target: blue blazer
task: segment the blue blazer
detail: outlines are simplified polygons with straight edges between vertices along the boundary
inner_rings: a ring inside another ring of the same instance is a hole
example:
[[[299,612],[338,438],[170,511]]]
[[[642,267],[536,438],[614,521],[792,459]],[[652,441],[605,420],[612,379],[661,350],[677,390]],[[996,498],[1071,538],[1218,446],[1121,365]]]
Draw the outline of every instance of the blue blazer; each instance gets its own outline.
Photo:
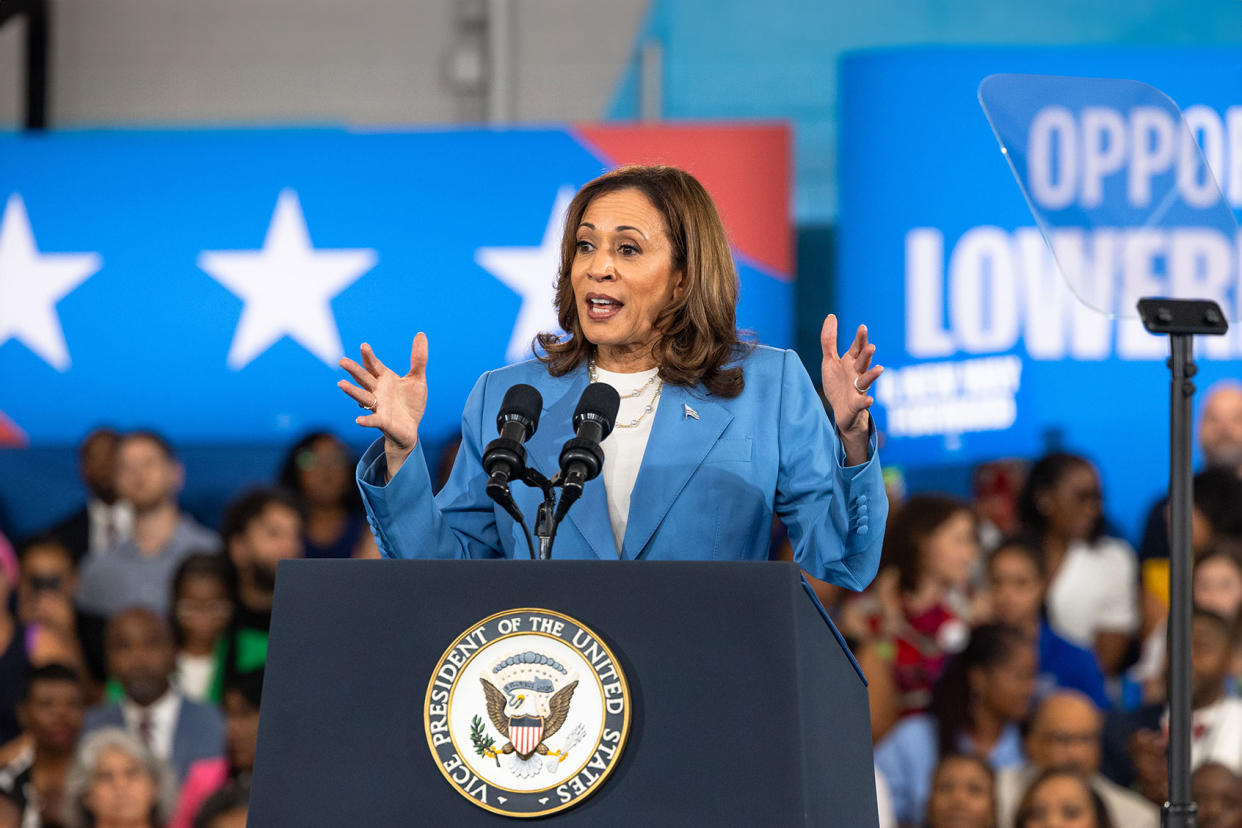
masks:
[[[870,583],[877,569],[888,506],[872,432],[867,463],[845,468],[843,446],[797,354],[760,345],[742,359],[746,388],[736,399],[713,396],[703,387],[664,386],[632,495],[622,550],[618,553],[611,529],[602,477],[589,482],[557,532],[553,558],[618,560],[768,560],[773,513],[787,528],[796,560],[809,574],[858,591]],[[533,360],[486,373],[476,382],[463,411],[461,445],[448,482],[434,497],[421,442],[388,483],[382,437],[370,446],[357,466],[357,478],[372,529],[384,556],[396,558],[442,558],[528,557],[520,525],[484,494],[483,447],[496,436],[496,416],[506,391],[518,382],[533,385],[542,393],[544,406],[537,432],[527,443],[527,462],[549,477],[558,470],[561,445],[572,436],[571,417],[588,380],[586,368],[553,378],[542,364]],[[531,526],[542,494],[517,482],[510,488]]]
[[[172,752],[169,763],[176,776],[178,784],[184,782],[190,767],[196,761],[224,756],[225,738],[225,728],[222,715],[215,706],[196,702],[182,695],[172,742]],[[86,712],[82,729],[83,735],[105,727],[126,727],[121,705],[115,702],[99,705]]]

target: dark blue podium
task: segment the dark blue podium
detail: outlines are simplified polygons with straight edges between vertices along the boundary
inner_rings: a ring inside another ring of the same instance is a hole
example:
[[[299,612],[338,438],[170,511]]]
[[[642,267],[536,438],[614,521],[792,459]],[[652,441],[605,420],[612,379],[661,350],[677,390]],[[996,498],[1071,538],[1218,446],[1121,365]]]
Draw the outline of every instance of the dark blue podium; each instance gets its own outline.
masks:
[[[451,786],[432,757],[424,727],[424,701],[430,678],[449,644],[481,619],[512,607],[539,607],[574,617],[602,637],[627,676],[633,713],[628,738],[614,770],[595,793],[569,809],[533,820],[575,826],[873,826],[877,818],[866,684],[846,646],[800,578],[796,565],[785,563],[687,563],[631,561],[307,561],[284,561],[279,568],[250,813],[254,826],[456,826],[520,824],[523,820],[482,810]]]

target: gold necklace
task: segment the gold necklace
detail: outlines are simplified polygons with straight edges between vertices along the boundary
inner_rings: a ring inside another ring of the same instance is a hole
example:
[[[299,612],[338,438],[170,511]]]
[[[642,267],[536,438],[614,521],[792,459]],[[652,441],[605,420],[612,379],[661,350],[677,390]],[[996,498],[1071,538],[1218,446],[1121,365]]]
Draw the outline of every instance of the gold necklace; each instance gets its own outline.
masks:
[[[642,385],[624,396],[631,398],[637,398],[646,389],[654,383],[655,387],[654,393],[639,416],[626,423],[619,422],[615,423],[615,428],[633,428],[639,425],[653,410],[662,393],[662,382],[658,371]],[[598,382],[598,374],[596,365],[593,360],[588,362],[588,376],[591,383]]]

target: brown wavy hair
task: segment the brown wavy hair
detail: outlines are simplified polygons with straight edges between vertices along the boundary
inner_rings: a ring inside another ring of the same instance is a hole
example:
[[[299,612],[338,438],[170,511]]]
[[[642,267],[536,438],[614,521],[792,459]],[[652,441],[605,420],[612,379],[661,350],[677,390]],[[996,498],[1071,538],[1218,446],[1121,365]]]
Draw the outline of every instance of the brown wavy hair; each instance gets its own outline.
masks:
[[[553,376],[563,376],[589,361],[596,347],[585,338],[580,324],[571,281],[572,266],[577,252],[577,230],[591,200],[606,193],[633,188],[643,194],[662,215],[670,242],[673,272],[682,274],[684,288],[659,314],[654,325],[660,335],[653,352],[662,381],[691,388],[700,382],[715,396],[736,397],[745,387],[741,366],[725,367],[754,346],[741,338],[735,323],[739,289],[738,277],[722,221],[708,192],[691,174],[672,166],[627,166],[608,172],[588,183],[577,193],[568,208],[561,247],[561,263],[556,284],[555,305],[560,326],[569,335],[563,338],[553,333],[540,333],[535,339],[535,354]]]

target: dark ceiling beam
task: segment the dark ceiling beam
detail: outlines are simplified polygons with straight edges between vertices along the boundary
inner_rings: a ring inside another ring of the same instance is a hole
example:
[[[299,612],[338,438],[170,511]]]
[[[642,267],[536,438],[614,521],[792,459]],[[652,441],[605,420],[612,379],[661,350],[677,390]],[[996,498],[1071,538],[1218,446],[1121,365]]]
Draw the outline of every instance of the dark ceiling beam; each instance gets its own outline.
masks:
[[[48,0],[9,0],[0,5],[0,27],[18,15],[24,15],[26,24],[25,31],[25,64],[24,81],[25,85],[23,125],[26,130],[42,130],[48,126],[47,109],[50,50],[50,14]]]

